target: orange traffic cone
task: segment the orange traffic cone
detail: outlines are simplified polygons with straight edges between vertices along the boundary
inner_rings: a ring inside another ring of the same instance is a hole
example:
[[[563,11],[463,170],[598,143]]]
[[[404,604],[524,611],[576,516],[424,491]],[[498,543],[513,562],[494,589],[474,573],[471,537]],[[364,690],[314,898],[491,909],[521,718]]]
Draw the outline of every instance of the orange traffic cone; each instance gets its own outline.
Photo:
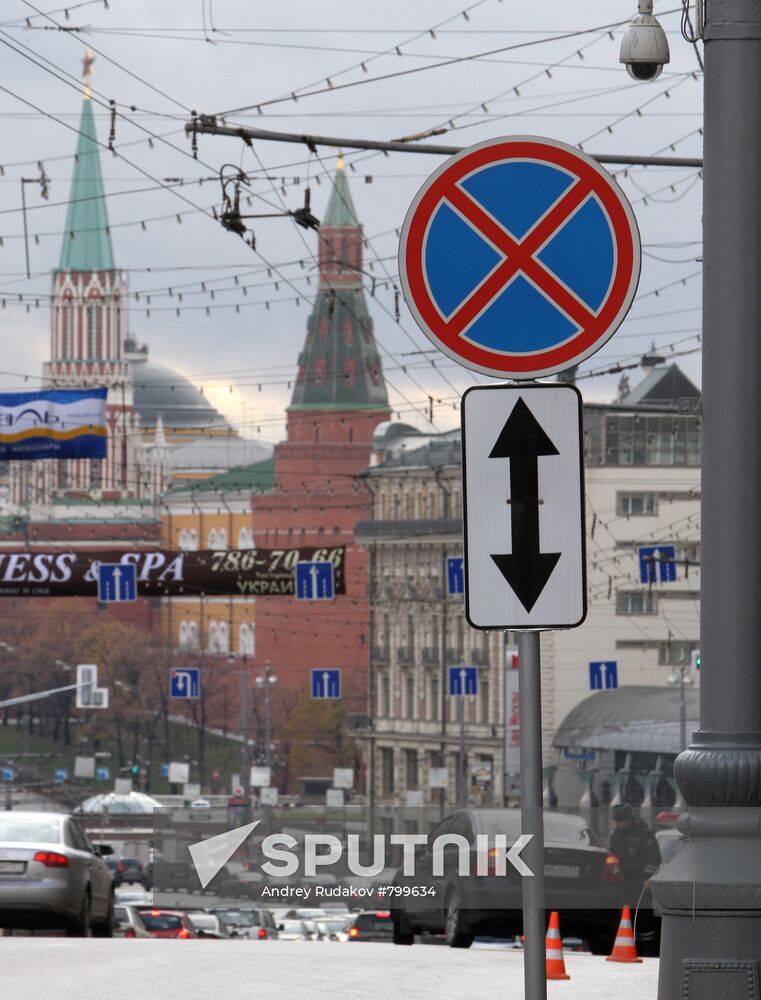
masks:
[[[551,913],[546,939],[546,980],[566,980],[571,979],[565,969],[559,925],[559,918],[556,910]]]
[[[627,904],[623,909],[620,924],[611,955],[605,960],[624,963],[635,963],[643,961],[637,955],[630,908]]]

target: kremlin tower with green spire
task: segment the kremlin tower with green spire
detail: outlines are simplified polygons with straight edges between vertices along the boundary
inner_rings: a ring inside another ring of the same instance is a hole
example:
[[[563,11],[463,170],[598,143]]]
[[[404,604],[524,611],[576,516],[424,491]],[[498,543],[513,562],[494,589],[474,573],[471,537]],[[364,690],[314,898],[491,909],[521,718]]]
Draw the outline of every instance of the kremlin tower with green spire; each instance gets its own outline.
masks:
[[[369,573],[367,550],[355,544],[356,523],[370,518],[371,500],[366,481],[361,474],[371,462],[374,430],[391,415],[380,358],[362,285],[364,239],[343,166],[340,160],[319,232],[319,286],[298,363],[298,373],[287,412],[287,439],[274,448],[274,491],[252,497],[252,523],[257,545],[264,548],[317,547],[319,559],[327,559],[332,548],[346,546],[346,595],[329,602],[306,602],[280,596],[257,598],[256,638],[258,663],[269,659],[276,667],[281,685],[290,687],[297,696],[306,692],[308,668],[329,665],[343,670],[342,708],[348,713],[366,712],[368,659]]]
[[[107,387],[107,458],[101,459],[47,460],[35,463],[17,463],[12,477],[16,504],[48,505],[57,497],[111,500],[138,498],[141,494],[138,471],[139,429],[134,407],[131,365],[124,355],[126,290],[122,276],[114,262],[93,112],[87,84],[83,103],[63,243],[58,268],[53,272],[50,359],[43,365],[43,378],[49,387]]]

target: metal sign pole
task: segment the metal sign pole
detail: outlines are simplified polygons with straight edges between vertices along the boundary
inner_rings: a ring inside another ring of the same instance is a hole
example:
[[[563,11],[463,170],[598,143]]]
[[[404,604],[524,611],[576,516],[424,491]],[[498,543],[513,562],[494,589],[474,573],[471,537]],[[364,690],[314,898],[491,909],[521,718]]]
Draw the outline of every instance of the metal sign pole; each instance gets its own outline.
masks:
[[[540,636],[539,632],[519,632],[518,637],[518,658],[520,709],[520,748],[521,832],[533,836],[522,852],[523,859],[534,874],[522,879],[525,996],[531,1000],[546,1000],[545,903],[542,758],[541,685]]]

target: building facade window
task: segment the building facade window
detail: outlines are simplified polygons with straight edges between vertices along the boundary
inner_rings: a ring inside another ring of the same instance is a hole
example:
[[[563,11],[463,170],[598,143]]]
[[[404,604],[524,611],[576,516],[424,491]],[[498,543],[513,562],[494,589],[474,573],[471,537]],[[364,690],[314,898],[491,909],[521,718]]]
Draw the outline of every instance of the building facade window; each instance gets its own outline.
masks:
[[[242,623],[239,628],[239,636],[238,647],[240,655],[254,655],[255,651],[255,639],[254,626],[247,623]]]
[[[438,677],[431,677],[429,684],[429,698],[428,715],[430,721],[437,721],[440,717],[440,685]]]
[[[243,527],[238,531],[237,549],[246,549],[255,548],[254,544],[253,531],[249,528]]]
[[[90,487],[93,489],[101,489],[102,484],[103,461],[100,459],[90,459]]]
[[[691,662],[692,650],[699,647],[699,642],[695,641],[677,640],[671,640],[660,644],[658,648],[658,664],[664,666],[669,666],[690,665]]]
[[[624,493],[618,492],[616,496],[616,512],[618,516],[654,516],[657,512],[657,493]]]
[[[63,306],[62,313],[62,336],[61,340],[62,356],[64,360],[72,360],[75,356],[75,312],[72,304],[68,303]]]
[[[179,627],[179,648],[183,650],[192,651],[197,649],[197,627],[195,622],[183,621]]]
[[[89,303],[86,310],[87,334],[87,358],[90,360],[99,359],[101,351],[101,336],[102,308],[99,303]]]
[[[649,591],[618,591],[616,595],[616,615],[652,615],[657,614],[658,606],[657,594]]]
[[[694,416],[671,415],[667,416],[613,415],[605,416],[604,443],[604,453],[599,464],[629,466],[651,465],[697,467],[700,463],[700,431],[699,420]],[[591,449],[589,457],[594,465],[594,443],[589,439]]]
[[[393,748],[381,748],[380,752],[381,774],[381,791],[382,795],[387,796],[393,795],[395,790],[394,771],[394,753]]]
[[[481,673],[478,679],[479,720],[483,724],[490,724],[490,684],[488,679]]]
[[[404,717],[409,720],[415,719],[416,715],[415,708],[415,680],[414,676],[409,676],[405,678],[404,687]]]
[[[380,690],[379,705],[381,718],[391,718],[391,683],[389,673],[383,673],[380,679]]]
[[[406,790],[417,790],[419,787],[419,777],[418,754],[417,750],[413,749],[404,749],[404,762],[405,786]]]

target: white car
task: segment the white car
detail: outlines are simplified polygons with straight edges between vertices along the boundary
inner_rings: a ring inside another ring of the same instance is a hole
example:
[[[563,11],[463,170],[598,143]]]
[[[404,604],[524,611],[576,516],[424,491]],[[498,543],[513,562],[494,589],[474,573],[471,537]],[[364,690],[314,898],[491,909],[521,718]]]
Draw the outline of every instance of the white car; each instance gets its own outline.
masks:
[[[190,809],[210,809],[211,805],[209,801],[203,798],[199,798],[191,802]]]

